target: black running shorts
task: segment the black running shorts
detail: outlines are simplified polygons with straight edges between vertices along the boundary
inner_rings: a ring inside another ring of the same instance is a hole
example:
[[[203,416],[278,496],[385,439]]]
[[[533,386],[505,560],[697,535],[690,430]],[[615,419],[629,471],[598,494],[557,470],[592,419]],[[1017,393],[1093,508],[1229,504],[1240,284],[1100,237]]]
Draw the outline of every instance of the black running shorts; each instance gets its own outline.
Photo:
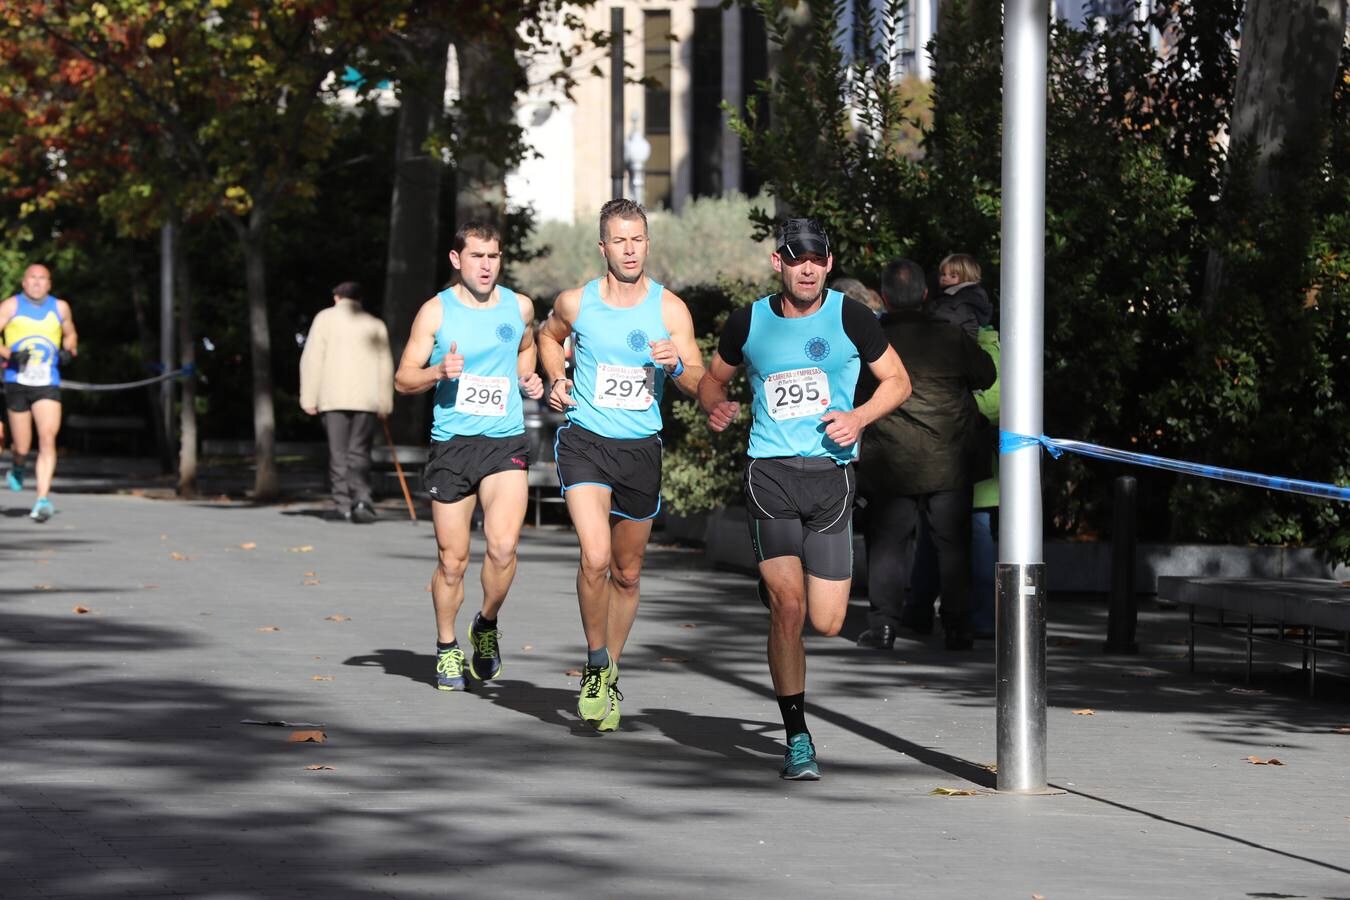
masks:
[[[505,437],[456,436],[446,441],[432,441],[427,462],[422,475],[423,485],[434,501],[452,503],[477,493],[480,482],[489,475],[507,471],[527,471],[529,465],[527,440],[525,434]]]
[[[34,402],[45,400],[61,401],[61,394],[59,386],[50,385],[40,386],[30,386],[12,382],[5,384],[4,399],[7,410],[18,412],[30,412]]]
[[[838,465],[833,459],[822,457],[751,459],[745,472],[744,486],[755,553],[759,562],[784,556],[800,557],[808,574],[829,580],[848,580],[852,574],[852,509],[856,492],[856,479],[852,465]]]
[[[611,514],[634,520],[646,520],[656,516],[661,506],[660,490],[662,463],[662,444],[658,435],[634,439],[607,438],[569,422],[559,428],[555,442],[555,456],[560,484],[564,494],[571,488],[588,484],[608,487],[611,491]]]

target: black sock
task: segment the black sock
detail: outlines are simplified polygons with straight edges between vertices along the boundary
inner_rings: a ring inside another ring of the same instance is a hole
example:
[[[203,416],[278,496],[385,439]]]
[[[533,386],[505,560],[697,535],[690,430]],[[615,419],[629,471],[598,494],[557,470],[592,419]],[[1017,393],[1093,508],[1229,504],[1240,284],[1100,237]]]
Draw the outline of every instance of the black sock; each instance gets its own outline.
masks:
[[[26,468],[27,455],[12,454],[12,468],[22,471]]]
[[[809,733],[805,723],[804,704],[804,692],[788,696],[777,696],[777,700],[789,740],[798,733]]]
[[[446,643],[437,641],[437,650],[438,654],[448,650],[458,648],[458,641],[456,640]]]
[[[497,626],[497,619],[489,619],[480,612],[475,615],[476,624],[486,630],[494,630]]]

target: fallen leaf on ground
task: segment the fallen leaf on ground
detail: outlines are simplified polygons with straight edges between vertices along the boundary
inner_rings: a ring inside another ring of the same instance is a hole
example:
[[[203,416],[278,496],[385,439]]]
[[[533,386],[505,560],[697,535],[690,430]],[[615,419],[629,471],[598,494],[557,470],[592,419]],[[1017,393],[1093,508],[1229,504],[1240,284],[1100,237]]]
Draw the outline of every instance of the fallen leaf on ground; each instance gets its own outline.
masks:
[[[325,620],[329,621],[340,622],[349,621],[351,617],[343,614],[335,614],[325,617]]]
[[[37,590],[42,590],[44,591],[52,589],[52,585],[48,584],[36,584],[32,587]]]
[[[533,645],[527,644],[522,646],[521,650],[524,652],[529,652],[533,650]]]
[[[168,536],[165,532],[160,534],[160,539],[163,540],[167,540]]]
[[[976,796],[977,792],[975,790],[944,787],[938,787],[930,791],[930,795],[939,796],[948,796],[955,797]]]
[[[1350,734],[1350,726],[1337,727],[1339,728],[1334,729],[1334,732],[1340,734]]]
[[[319,585],[321,582],[316,578],[308,578],[303,581],[303,586],[310,586]]]
[[[697,623],[681,623],[680,627],[687,628],[695,628],[699,627]]]
[[[257,545],[256,542],[246,542],[240,544],[239,548],[243,550],[251,550],[256,549]]]
[[[312,552],[314,548],[312,545],[304,545],[302,546],[292,547],[288,548],[288,552],[299,553],[305,553]]]
[[[582,674],[580,670],[574,669],[565,670],[563,674],[570,677],[578,677]]]
[[[1095,716],[1095,710],[1090,708],[1085,708],[1072,711],[1074,715],[1083,716]]]
[[[1271,758],[1268,760],[1263,760],[1255,756],[1247,756],[1244,760],[1254,765],[1261,765],[1282,766],[1285,764],[1276,758]]]
[[[140,587],[145,590],[152,590],[159,589],[160,586],[157,584],[142,584]]]
[[[298,730],[293,732],[287,737],[287,742],[309,742],[322,743],[326,741],[326,733],[316,730]]]
[[[88,614],[91,610],[87,607],[80,605],[76,605],[73,609],[74,614]]]
[[[278,632],[281,630],[279,626],[271,625],[267,626],[258,627],[256,630],[260,632]]]
[[[190,559],[190,557],[184,554],[175,551],[170,554],[171,559],[179,561],[184,561]]]
[[[662,656],[659,661],[673,663],[683,663],[688,661],[687,658],[674,656]]]
[[[311,679],[312,681],[327,682],[333,681],[335,676],[331,675],[314,675]]]
[[[1033,894],[1031,900],[1045,900],[1044,896],[1039,894]]]
[[[336,770],[333,766],[318,764],[304,766],[306,770],[314,771],[321,770]]]
[[[997,773],[997,763],[987,763],[980,767],[992,773]]]
[[[317,572],[313,571],[308,571],[304,573],[304,577],[317,577]]]

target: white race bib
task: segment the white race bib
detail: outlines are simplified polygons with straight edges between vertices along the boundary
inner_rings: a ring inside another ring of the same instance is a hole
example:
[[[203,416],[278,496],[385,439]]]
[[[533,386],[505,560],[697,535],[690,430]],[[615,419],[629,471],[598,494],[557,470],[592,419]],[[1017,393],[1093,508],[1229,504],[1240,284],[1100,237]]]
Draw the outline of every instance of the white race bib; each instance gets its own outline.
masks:
[[[828,409],[830,401],[829,385],[827,375],[820,368],[807,368],[774,373],[765,379],[763,387],[770,417],[777,421],[822,414]]]
[[[16,380],[19,384],[36,387],[52,385],[52,367],[50,361],[41,361],[30,357],[29,362],[21,368]]]
[[[454,407],[457,412],[468,415],[499,417],[505,415],[509,393],[511,389],[510,379],[506,377],[479,376],[464,372],[458,378],[459,383]]]
[[[649,380],[654,370],[649,367],[635,366],[624,366],[599,363],[597,367],[595,389],[593,400],[595,406],[631,410],[647,410],[654,400]]]

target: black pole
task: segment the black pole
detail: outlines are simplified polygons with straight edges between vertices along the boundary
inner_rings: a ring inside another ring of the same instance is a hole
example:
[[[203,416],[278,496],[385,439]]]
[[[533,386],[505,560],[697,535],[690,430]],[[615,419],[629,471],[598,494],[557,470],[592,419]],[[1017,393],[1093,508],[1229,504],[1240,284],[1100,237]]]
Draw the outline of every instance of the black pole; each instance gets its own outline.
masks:
[[[624,33],[624,10],[617,6],[611,9],[611,45],[610,50],[611,86],[611,166],[612,198],[623,197],[624,171],[624,51],[623,47]]]
[[[1137,523],[1137,479],[1131,476],[1121,476],[1115,479],[1113,518],[1111,584],[1107,639],[1102,652],[1117,654],[1137,654],[1138,648],[1135,638],[1137,619],[1137,600],[1135,590],[1136,537]]]

